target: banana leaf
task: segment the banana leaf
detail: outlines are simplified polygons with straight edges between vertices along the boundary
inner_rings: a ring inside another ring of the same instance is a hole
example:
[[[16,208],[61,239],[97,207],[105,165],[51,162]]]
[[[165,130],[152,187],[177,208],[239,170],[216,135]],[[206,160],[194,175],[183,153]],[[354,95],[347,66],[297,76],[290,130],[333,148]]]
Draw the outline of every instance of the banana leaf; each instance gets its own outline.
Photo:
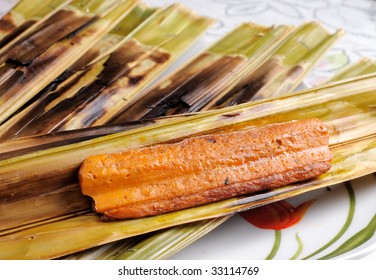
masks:
[[[49,15],[60,8],[70,3],[72,0],[45,0],[47,1],[40,0],[29,2],[31,1],[23,0],[17,3],[11,10],[0,19],[0,49],[7,45],[9,43],[31,27],[35,28],[40,20],[45,17]]]
[[[3,140],[15,135],[20,136],[86,127],[103,123],[124,106],[136,95],[164,70],[188,47],[193,43],[212,22],[212,20],[195,15],[187,9],[179,5],[172,5],[164,10],[154,13],[141,27],[136,29],[128,40],[123,40],[111,54],[68,79],[52,92],[39,99],[37,104],[26,114],[21,114],[20,118],[16,117],[16,121],[10,120],[8,124],[3,124],[2,136]],[[156,38],[165,37],[166,33],[170,34],[168,39],[160,42]],[[180,19],[177,24],[175,19]],[[184,46],[179,44],[184,41]],[[95,68],[98,72],[91,70]],[[149,32],[149,36],[144,35]],[[156,45],[152,45],[154,40]]]
[[[95,214],[88,214],[55,221],[29,225],[29,229],[4,229],[0,241],[4,254],[1,258],[54,258],[90,247],[174,225],[228,214],[294,195],[331,184],[361,176],[375,171],[374,158],[375,130],[372,126],[375,102],[374,86],[376,81],[375,75],[369,75],[297,93],[290,96],[251,103],[200,114],[177,120],[171,120],[161,125],[152,125],[148,127],[110,135],[63,147],[55,148],[5,160],[0,162],[2,184],[1,198],[10,201],[12,197],[21,197],[30,191],[30,187],[26,190],[21,186],[36,180],[44,180],[49,187],[49,181],[57,179],[46,178],[51,174],[60,175],[65,179],[76,174],[71,170],[78,167],[83,158],[91,154],[117,151],[131,147],[141,146],[170,141],[177,141],[185,137],[206,133],[216,133],[222,131],[245,129],[264,124],[313,117],[321,118],[329,127],[331,134],[330,144],[334,154],[333,167],[329,173],[315,180],[291,187],[281,188],[275,191],[238,199],[231,199],[205,206],[154,217],[103,224]],[[39,244],[53,248],[52,251],[40,250]],[[65,240],[63,249],[56,240]],[[50,166],[52,161],[55,168],[43,168],[43,165]],[[47,170],[41,173],[33,172],[33,170]],[[354,120],[349,123],[349,115]],[[68,242],[68,234],[72,243]],[[12,189],[11,195],[6,194]],[[68,153],[70,160],[66,159]]]
[[[165,259],[197,240],[229,219],[233,215],[229,215],[221,217],[174,227],[169,229],[158,231],[150,236],[146,236],[137,242],[129,242],[134,238],[129,238],[117,241],[98,248],[94,248],[64,257],[64,259]],[[338,73],[332,76],[327,83],[376,72],[376,63],[368,58],[362,58],[362,59],[350,65]]]
[[[96,76],[90,68],[97,68],[92,65],[106,62],[100,60],[107,56],[123,43],[129,36],[133,30],[140,27],[141,24],[157,10],[143,4],[139,4],[133,8],[129,14],[94,46],[84,54],[72,65],[65,70],[60,76],[55,79],[41,91],[30,100],[10,118],[0,126],[0,142],[12,138],[17,137],[19,132],[32,122],[39,116],[44,113],[51,104],[56,104],[64,99],[62,92],[67,92],[67,98],[71,96],[70,92],[74,90],[70,86],[70,90],[64,90],[60,89],[68,84],[72,85],[72,79],[75,83],[75,87],[78,92],[80,86],[86,86],[89,80],[94,80]],[[80,71],[82,74],[75,74]]]
[[[109,129],[109,127],[100,127],[95,129],[85,130],[81,130],[77,131],[77,137],[73,136],[72,131],[66,133],[62,133],[50,135],[45,135],[41,137],[34,137],[27,139],[33,142],[36,140],[41,139],[42,141],[30,150],[30,147],[23,146],[28,143],[25,139],[20,139],[20,141],[11,141],[8,143],[4,143],[4,145],[0,145],[0,150],[2,146],[2,150],[3,152],[2,157],[5,158],[15,155],[14,147],[18,147],[18,152],[22,153],[36,149],[51,147],[51,144],[55,145],[59,145],[62,143],[66,143],[68,135],[70,133],[73,141],[79,141],[96,135],[91,134],[97,129],[97,136],[103,135],[104,131],[113,132],[117,129],[128,129],[136,127],[142,124],[159,123],[165,121],[165,119],[161,119],[157,120],[152,120],[140,123],[141,122],[131,123],[133,124],[128,123],[123,125],[116,125]],[[249,40],[257,40],[260,36],[259,34],[263,29],[264,33],[267,28],[255,25],[251,25],[247,24],[239,27],[232,32],[226,37],[210,48],[207,53],[213,53],[215,50],[220,51],[226,55],[236,53],[234,54],[240,53],[244,55],[253,55],[265,50],[262,46],[266,42],[270,43],[266,50],[273,48],[270,44],[275,45],[274,41],[270,39],[265,39],[266,36],[262,37],[263,39],[261,46],[258,47],[252,46],[251,48],[248,43]],[[268,36],[273,35],[272,38],[277,34],[278,35],[275,48],[280,44],[277,43],[281,41],[280,35],[282,34],[286,35],[286,31],[292,29],[283,27],[277,27],[276,29],[272,28],[271,32]],[[240,38],[246,37],[244,33],[253,34],[257,36],[254,38],[248,36],[246,41],[241,41]],[[327,32],[319,26],[318,32],[319,34],[323,33],[322,36],[329,36]],[[55,211],[55,215],[64,213],[68,209],[60,207],[58,212]],[[299,28],[299,33],[301,37],[304,33],[309,39],[309,35],[305,34],[302,30],[307,30],[304,28]],[[20,203],[15,204],[14,203],[15,207],[19,207],[23,209],[27,209],[30,207],[21,207],[22,202],[18,202]],[[160,90],[166,83],[164,80],[161,82],[162,86],[157,86],[157,90]],[[58,139],[63,140],[64,135],[66,139],[62,142],[57,141],[54,143],[50,141],[54,140]],[[205,60],[206,56],[199,56],[198,62]],[[166,82],[170,83],[170,81],[176,81],[173,74],[173,78],[169,78]],[[201,64],[197,63],[198,64],[192,63],[196,68],[200,68]],[[312,30],[316,30],[316,24],[309,24],[309,26],[313,25],[314,29]],[[42,123],[41,127],[45,127],[49,124],[45,123]],[[186,67],[183,67],[182,73],[186,73]],[[87,203],[83,201],[82,207],[86,207]],[[21,222],[16,219],[12,219],[13,222]],[[239,45],[234,44],[232,41],[239,42]],[[179,87],[179,83],[177,82],[173,85]],[[40,213],[34,213],[40,218]],[[185,81],[184,80],[185,75],[182,76],[181,80]],[[47,214],[53,211],[46,211]],[[287,41],[289,41],[291,46],[291,39]],[[38,198],[40,202],[42,198]],[[293,38],[297,37],[294,34]],[[260,56],[256,55],[257,59]],[[193,60],[195,63],[198,60]],[[60,194],[56,195],[58,198]],[[44,205],[50,205],[46,203],[45,203]],[[231,45],[230,49],[227,48]],[[30,201],[33,200],[29,197]],[[13,152],[11,150],[13,146]],[[46,196],[44,194],[44,199]],[[53,207],[53,204],[50,206]],[[27,218],[30,220],[30,217]],[[74,208],[75,210],[78,208]],[[276,33],[274,32],[279,31]],[[31,205],[30,203],[27,204]],[[74,205],[78,204],[71,204]]]
[[[86,24],[84,28],[75,32],[55,43],[45,51],[33,58],[36,53],[33,49],[23,52],[12,57],[13,63],[6,64],[2,67],[3,73],[0,86],[0,106],[1,110],[0,117],[0,122],[3,122],[40,91],[63,72],[96,43],[125,17],[130,10],[137,2],[131,0],[119,3],[110,9],[104,11],[105,16],[101,17],[97,15],[90,20],[90,24]],[[35,49],[39,53],[44,47],[44,42]],[[22,63],[18,67],[15,63]],[[22,65],[25,61],[28,65]],[[54,36],[53,40],[57,39]]]
[[[309,22],[301,26],[288,38],[286,42],[277,49],[270,58],[254,71],[249,72],[234,88],[218,96],[203,108],[207,110],[222,108],[255,100],[272,97],[276,97],[294,90],[301,82],[318,61],[343,34],[343,30],[337,30],[334,34],[330,34],[322,25],[316,22]]]
[[[191,111],[195,111],[235,83],[244,75],[244,72],[250,71],[252,67],[257,67],[257,65],[268,58],[273,50],[278,47],[293,30],[292,26],[276,26],[268,27],[249,23],[241,25],[233,30],[213,45],[164,79],[133,101],[109,122],[114,123],[119,123],[152,118],[181,113],[187,110]]]

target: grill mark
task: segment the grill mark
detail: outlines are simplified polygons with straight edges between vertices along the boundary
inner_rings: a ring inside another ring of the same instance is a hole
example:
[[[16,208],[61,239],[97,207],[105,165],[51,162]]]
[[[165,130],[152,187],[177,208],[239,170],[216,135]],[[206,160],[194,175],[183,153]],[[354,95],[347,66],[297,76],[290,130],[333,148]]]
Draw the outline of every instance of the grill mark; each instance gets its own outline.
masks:
[[[45,52],[33,60],[31,64],[27,67],[30,76],[35,76],[41,72],[46,68],[46,66],[50,65],[55,61],[56,61],[59,56],[67,51],[68,47],[69,46],[59,46],[58,48],[54,48],[54,52]],[[33,77],[29,78],[32,79]]]
[[[85,112],[81,112],[84,116],[81,121],[82,127],[86,127],[94,125],[96,121],[104,116],[108,111],[112,109],[110,105],[119,103],[122,98],[122,93],[125,89],[124,86],[113,83],[96,97],[96,100],[92,102],[87,108],[84,108]],[[134,87],[140,84],[144,81],[146,77],[162,64],[166,62],[170,56],[168,53],[165,53],[158,50],[154,50],[149,56],[140,61],[129,71],[120,76],[118,80],[128,79],[128,83],[126,87]],[[142,63],[147,60],[153,60],[156,64],[142,73],[138,73],[138,75],[132,76],[132,70]],[[66,127],[63,129],[67,129]]]
[[[36,23],[36,20],[28,20],[15,28],[8,34],[1,39],[0,42],[0,48],[2,48],[6,45],[8,44],[22,33],[35,23]],[[0,27],[2,24],[0,19],[0,21]]]
[[[256,93],[258,91],[266,84],[266,75],[262,75],[254,78],[252,74],[250,76],[244,79],[235,87],[229,91],[222,97],[215,102],[215,106],[222,108],[225,107],[228,102],[230,106],[245,102],[253,97]]]
[[[194,77],[198,74],[197,67],[196,65],[201,65],[202,63],[204,68],[209,63],[208,59],[214,55],[208,53],[204,53],[199,56],[186,67],[182,70],[178,71],[172,78],[168,80],[169,83],[166,87],[163,82],[160,86],[151,89],[144,94],[138,98],[128,106],[121,111],[115,118],[110,121],[113,123],[118,123],[138,120],[144,116],[149,112],[155,108],[157,104],[161,103],[172,95],[174,95],[176,91],[185,91],[186,86],[184,85],[187,83]]]
[[[47,86],[41,91],[46,94],[49,92],[54,91],[55,91],[61,83],[68,79],[70,77],[77,72],[81,71],[85,71],[89,69],[89,68],[85,69],[92,60],[99,55],[99,50],[95,48],[93,48],[88,51],[78,60],[72,65],[65,70],[65,71],[56,78]]]
[[[88,51],[82,56],[71,66],[67,68],[67,70],[62,73],[56,80],[57,81],[65,80],[73,74],[84,69],[84,68],[100,54],[100,50],[93,48]]]
[[[196,112],[203,108],[203,107],[217,96],[222,87],[216,87],[212,88],[212,85],[217,86],[215,85],[222,84],[226,80],[233,77],[235,73],[239,70],[239,66],[245,62],[245,59],[240,57],[231,57],[227,62],[225,59],[224,64],[216,66],[219,68],[213,67],[213,72],[206,73],[206,80],[204,76],[203,83],[204,87],[209,86],[210,90],[203,90],[204,94],[201,92],[200,86],[196,89],[186,94],[182,98],[183,102],[190,106],[189,112]],[[176,113],[180,113],[178,110]]]
[[[268,91],[268,86],[273,84],[274,83],[270,83],[263,88],[254,95],[251,100],[253,100],[251,101],[263,99],[269,97],[274,97],[279,96],[282,94],[284,94],[290,90],[295,83],[296,80],[304,73],[304,69],[301,65],[296,65],[286,70],[281,69],[278,74],[277,71],[272,71],[269,75],[269,79],[272,80],[276,75],[281,76],[277,78],[282,81],[277,89],[273,89],[273,92]],[[278,69],[278,67],[275,68]]]
[[[91,49],[78,61],[57,78],[44,90],[46,94],[58,86],[61,82],[65,80],[73,74],[86,66],[92,59],[98,55],[99,51],[96,49]],[[88,68],[82,74],[60,90],[47,96],[39,105],[29,114],[32,116],[39,116],[46,112],[45,107],[53,101],[61,96],[68,91],[79,82],[81,76],[90,69]],[[136,43],[132,41],[126,44],[128,51],[123,48],[121,50],[114,53],[106,64],[112,67],[114,62],[117,61],[126,60],[125,65],[130,60],[138,59],[136,58],[143,53],[141,52],[135,56],[135,51],[131,54],[129,51],[130,47],[136,49]],[[115,80],[120,75],[115,73],[117,71],[112,68],[112,72],[107,68],[102,72],[100,77],[96,83],[105,86],[112,80]],[[24,130],[23,132],[18,132],[18,137],[30,135],[44,132],[40,129],[47,128],[43,125],[39,125],[40,128],[36,128],[36,126],[31,124],[33,128]],[[2,136],[7,139],[8,139],[16,134],[10,132]],[[41,123],[46,123],[48,118],[52,121],[54,118],[53,114],[50,116],[46,116],[46,121],[41,121]],[[31,119],[26,116],[25,120],[29,123]],[[71,100],[73,102],[81,102],[77,100]],[[21,127],[25,127],[25,122]],[[91,91],[94,95],[95,91]],[[70,104],[66,104],[68,108]],[[35,112],[39,111],[39,113]]]
[[[54,52],[48,52],[43,54],[33,61],[33,63],[28,67],[20,67],[21,70],[16,70],[24,74],[16,80],[16,83],[11,84],[15,79],[9,81],[8,86],[3,88],[1,93],[1,97],[4,101],[8,101],[12,98],[16,99],[18,95],[18,91],[26,84],[32,82],[35,77],[45,70],[46,66],[52,65],[54,61],[60,54],[65,52],[67,48],[66,46],[54,50]],[[12,77],[16,79],[16,76]]]
[[[71,116],[84,108],[87,104],[95,102],[99,95],[104,94],[104,89],[115,81],[123,77],[128,75],[131,69],[128,65],[133,62],[138,60],[143,55],[146,49],[133,41],[129,41],[117,50],[112,53],[104,63],[104,68],[94,81],[79,90],[75,95],[60,102],[56,106],[41,115],[36,119],[17,136],[24,136],[49,132],[60,129],[69,121]],[[73,86],[78,81],[73,81],[68,88],[63,88],[58,96],[60,96],[66,91]],[[99,118],[100,113],[95,113]],[[95,119],[89,121],[93,122]]]
[[[67,98],[58,103],[58,104],[46,112],[41,115],[29,126],[18,136],[25,135],[23,136],[36,134],[47,133],[56,129],[60,126],[64,124],[69,116],[94,98],[95,95],[104,88],[104,85],[94,82],[89,85],[80,89],[73,97]]]
[[[83,75],[87,72],[85,71],[59,90],[48,94],[48,89],[45,94],[40,96],[37,101],[38,102],[30,111],[25,114],[4,133],[0,136],[0,140],[5,140],[17,137],[32,135],[36,134],[35,130],[37,129],[38,125],[37,121],[39,117],[47,111],[47,107],[55,100],[61,97],[64,93],[68,91],[78,83]]]
[[[239,112],[234,113],[222,114],[221,116],[225,118],[234,118],[242,114]]]
[[[21,185],[17,182],[8,181],[0,178],[0,203],[10,202],[25,198],[29,196],[33,196],[38,194],[51,192],[65,186],[78,183],[77,173],[79,168],[75,167],[65,170],[62,172],[56,172],[56,170],[47,171],[41,176],[38,174],[31,174],[24,178],[27,183]]]
[[[116,89],[106,90],[99,95],[97,97],[95,101],[90,104],[90,107],[93,107],[93,110],[90,110],[90,114],[84,114],[83,118],[82,118],[80,127],[88,127],[92,126],[95,122],[96,120],[100,118],[106,114],[108,110],[112,110],[108,106],[108,100],[111,96],[116,94],[119,90],[119,88],[114,88]],[[63,127],[60,127],[61,130],[65,130],[67,128]]]
[[[43,53],[32,61],[28,67],[23,67],[22,69],[25,73],[25,77],[17,84],[5,93],[10,96],[17,96],[17,91],[25,85],[31,82],[37,77],[44,71],[55,63],[56,63],[57,58],[61,56],[61,54],[66,52],[69,48],[68,44],[55,44],[53,48]],[[80,35],[75,37],[81,37]],[[88,34],[85,33],[83,36]],[[74,37],[71,41],[73,41]],[[79,40],[81,39],[76,39]]]
[[[202,95],[200,92],[202,87],[206,87],[211,84],[215,83],[219,80],[224,78],[228,73],[233,71],[240,63],[244,62],[244,59],[239,57],[225,56],[220,59],[205,69],[201,72],[195,78],[195,88],[187,93],[182,97],[182,101],[186,103],[187,105],[192,106],[196,103],[197,95]]]
[[[271,80],[273,76],[281,72],[281,68],[279,60],[272,58],[267,61],[260,67],[256,70],[247,74],[240,82],[219,99],[215,103],[215,105],[211,108],[221,108],[251,101],[264,86]]]
[[[7,80],[11,75],[12,74],[16,71],[14,65],[10,65],[4,64],[4,65],[0,67],[0,84],[1,84]]]
[[[96,15],[93,16],[91,16],[88,21],[83,24],[75,30],[69,34],[67,36],[68,39],[71,39],[71,44],[79,44],[81,41],[82,37],[77,35],[86,29],[92,24],[96,21],[100,19],[100,16]]]
[[[168,53],[163,51],[155,50],[151,55],[151,59],[157,63],[158,64],[163,64],[167,62],[170,58],[172,56]]]
[[[177,107],[181,102],[181,97],[188,92],[193,88],[197,88],[202,80],[206,75],[202,73],[206,70],[203,70],[195,75],[192,79],[188,80],[184,85],[178,88],[157,104],[153,105],[153,109],[148,112],[148,113],[141,117],[141,119],[147,119],[159,117],[168,115],[170,110]],[[187,108],[187,104],[182,104]]]
[[[144,78],[144,76],[142,75],[138,75],[140,76],[129,77],[129,82],[130,86],[135,86],[141,82]]]
[[[304,70],[299,64],[295,66],[286,71],[282,68],[278,59],[274,58],[270,59],[259,68],[255,71],[250,73],[243,79],[232,89],[228,92],[225,95],[215,102],[215,105],[211,108],[221,108],[264,98],[263,93],[263,89],[276,77],[282,73],[286,78],[286,83],[292,80],[296,80],[300,76]],[[274,96],[279,93],[273,93]],[[279,87],[285,89],[287,87]]]
[[[121,77],[125,75],[130,71],[131,63],[137,62],[141,58],[142,58],[149,48],[142,45],[133,40],[129,40],[112,53],[111,54],[105,63],[105,67],[98,77],[98,80],[100,83],[108,85]]]
[[[201,88],[207,88],[209,83],[215,84],[218,80],[223,78],[231,71],[237,67],[244,60],[238,57],[234,57],[226,56],[219,59],[208,65],[188,81],[181,87],[176,90],[166,98],[159,103],[155,105],[153,109],[143,116],[142,119],[156,118],[162,116],[185,112],[189,111],[191,106],[196,107],[192,110],[198,110],[202,107],[210,100],[210,96],[215,96],[214,92],[208,92],[207,96],[203,96],[203,92]]]
[[[13,97],[12,90],[13,89],[22,82],[22,81],[25,77],[25,73],[24,72],[19,70],[15,70],[7,79],[0,84],[0,98],[2,101],[6,101],[12,98]]]
[[[70,46],[64,45],[60,45],[55,48],[54,47],[53,51],[49,51],[45,52],[33,60],[31,64],[27,67],[28,71],[27,75],[31,76],[30,81],[35,76],[36,76],[41,72],[45,70],[46,66],[51,65],[57,58],[61,56],[61,54],[65,53],[69,47]]]
[[[294,66],[288,70],[287,75],[286,73],[287,77],[291,77],[291,79],[295,80],[297,78],[301,75],[303,74],[304,70],[304,68],[300,65],[296,65]]]
[[[255,96],[257,92],[267,84],[267,75],[263,75],[253,80],[251,80],[247,83],[246,87],[242,90],[240,94],[230,102],[230,106],[247,102],[251,100]]]
[[[58,41],[84,26],[93,19],[90,17],[79,16],[76,12],[61,10],[50,17],[44,24],[26,37],[24,37],[17,41],[7,53],[7,60],[10,61],[16,62],[21,65],[29,65],[34,59],[51,46]]]

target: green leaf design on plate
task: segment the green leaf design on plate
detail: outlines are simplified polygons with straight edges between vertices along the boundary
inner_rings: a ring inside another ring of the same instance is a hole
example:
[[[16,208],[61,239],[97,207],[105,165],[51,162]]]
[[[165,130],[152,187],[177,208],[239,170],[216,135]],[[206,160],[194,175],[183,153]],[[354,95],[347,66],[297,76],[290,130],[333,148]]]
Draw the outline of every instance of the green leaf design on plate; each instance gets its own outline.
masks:
[[[355,234],[346,241],[335,250],[332,252],[320,258],[321,259],[329,259],[343,254],[358,247],[367,241],[372,238],[375,233],[376,229],[376,216],[375,214],[367,226]]]
[[[290,260],[294,260],[298,258],[301,253],[303,249],[303,243],[298,233],[296,233],[296,239],[298,244],[298,248],[296,252],[290,259]]]
[[[351,182],[345,182],[346,189],[349,197],[349,207],[347,216],[346,220],[344,224],[338,233],[327,243],[316,251],[305,257],[302,259],[307,259],[311,258],[319,253],[323,251],[332,245],[342,237],[343,235],[347,230],[351,224],[354,216],[356,203],[355,194],[351,184]]]
[[[281,242],[281,230],[275,230],[275,240],[272,248],[270,252],[266,258],[264,259],[268,260],[272,260],[275,256],[279,249]]]

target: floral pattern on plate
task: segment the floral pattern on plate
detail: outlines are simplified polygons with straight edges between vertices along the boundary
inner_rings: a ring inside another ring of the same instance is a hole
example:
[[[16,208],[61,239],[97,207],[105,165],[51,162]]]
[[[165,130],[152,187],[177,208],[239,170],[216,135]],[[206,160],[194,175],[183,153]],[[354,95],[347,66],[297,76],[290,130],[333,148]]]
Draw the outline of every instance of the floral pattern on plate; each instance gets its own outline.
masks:
[[[335,258],[346,259],[355,259],[360,258],[376,249],[376,206],[374,202],[376,198],[376,176],[372,174],[352,181],[351,183],[341,184],[302,195],[289,200],[289,203],[297,208],[307,202],[314,200],[298,223],[283,229],[262,229],[251,224],[240,215],[235,215],[220,227],[216,229],[172,257],[174,259],[331,259]]]

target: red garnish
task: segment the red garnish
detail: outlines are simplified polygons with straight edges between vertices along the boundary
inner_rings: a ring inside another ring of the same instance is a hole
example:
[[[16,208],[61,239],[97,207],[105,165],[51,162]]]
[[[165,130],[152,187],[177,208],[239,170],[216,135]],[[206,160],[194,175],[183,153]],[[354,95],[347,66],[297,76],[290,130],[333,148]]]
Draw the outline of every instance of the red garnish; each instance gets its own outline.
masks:
[[[243,218],[250,223],[255,226],[264,229],[269,229],[278,230],[287,228],[292,226],[299,222],[303,217],[306,212],[314,200],[310,200],[296,207],[295,207],[286,201],[280,201],[253,209],[240,213]]]

